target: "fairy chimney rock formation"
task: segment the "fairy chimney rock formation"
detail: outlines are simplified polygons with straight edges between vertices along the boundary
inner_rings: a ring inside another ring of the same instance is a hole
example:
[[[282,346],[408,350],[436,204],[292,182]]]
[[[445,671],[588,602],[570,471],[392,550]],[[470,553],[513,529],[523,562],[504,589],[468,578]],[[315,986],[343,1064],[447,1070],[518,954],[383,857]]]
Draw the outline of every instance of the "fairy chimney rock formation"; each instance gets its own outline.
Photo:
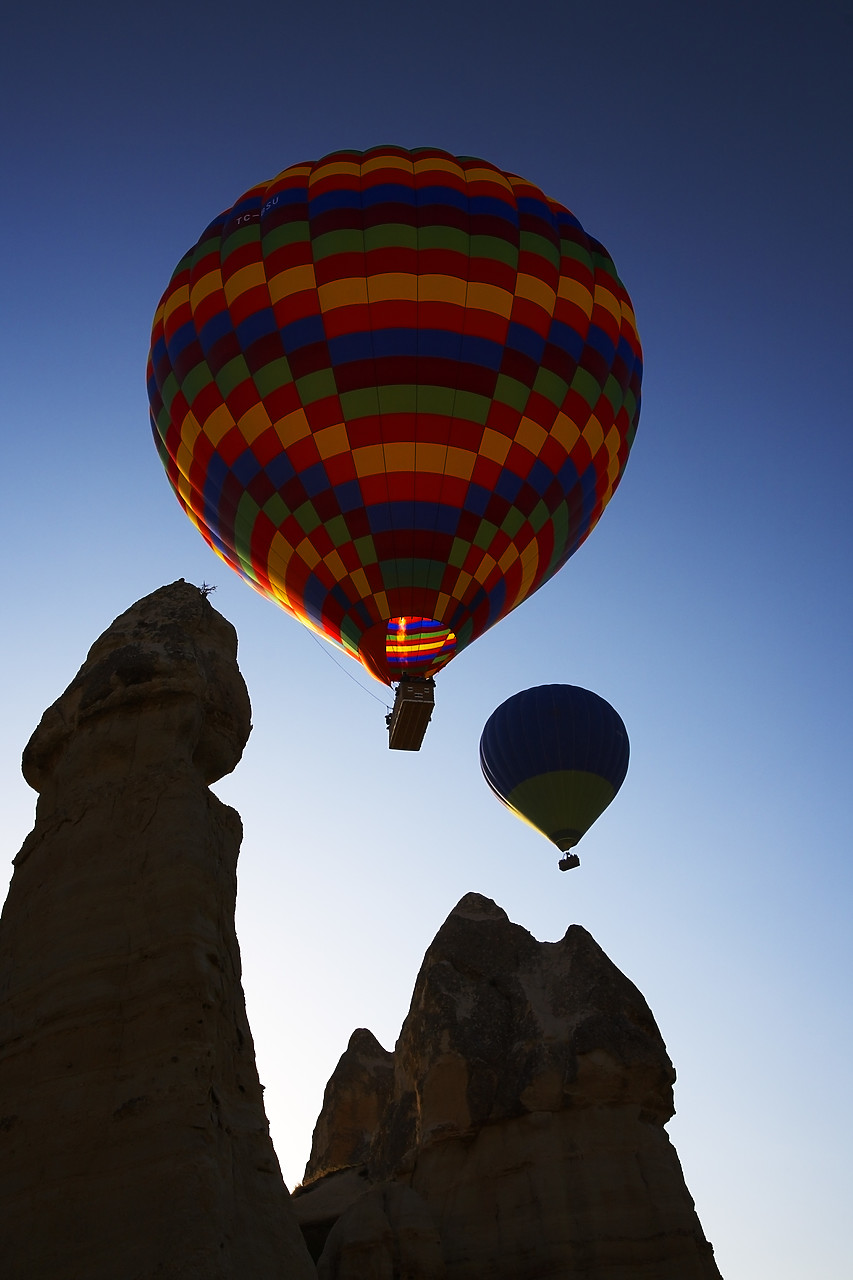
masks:
[[[331,1170],[365,1164],[369,1158],[371,1142],[393,1096],[394,1080],[394,1055],[383,1048],[369,1030],[359,1029],[352,1034],[348,1045],[326,1087],[322,1111],[315,1128],[311,1153],[305,1173],[306,1182],[312,1180]]]
[[[615,967],[584,928],[573,925],[557,943],[539,943],[487,898],[469,893],[452,912],[426,953],[394,1055],[385,1055],[367,1031],[357,1032],[327,1088],[304,1183],[292,1201],[324,1280],[370,1280],[399,1275],[411,1280],[540,1280],[545,1276],[616,1280],[720,1280],[664,1125],[673,1116],[674,1071],[650,1009],[638,989]],[[384,1108],[369,1138],[364,1125],[384,1097]],[[386,1083],[393,1061],[393,1086]]]
[[[242,832],[239,816],[210,792],[208,785],[237,766],[250,731],[250,701],[236,662],[237,634],[197,588],[181,580],[152,593],[119,617],[98,640],[66,692],[47,710],[23,755],[24,775],[39,795],[35,827],[20,852],[0,924],[0,1248],[3,1274],[18,1280],[233,1280],[307,1280],[316,1273],[301,1237],[269,1136],[240,979],[240,958],[234,927],[237,860]]]

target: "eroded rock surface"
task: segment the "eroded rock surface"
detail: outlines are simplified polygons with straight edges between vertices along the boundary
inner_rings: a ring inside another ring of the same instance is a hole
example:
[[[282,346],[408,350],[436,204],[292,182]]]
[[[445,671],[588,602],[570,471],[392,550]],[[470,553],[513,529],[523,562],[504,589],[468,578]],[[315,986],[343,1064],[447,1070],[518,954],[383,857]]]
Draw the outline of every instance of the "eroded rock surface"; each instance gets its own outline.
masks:
[[[16,1280],[237,1280],[307,1280],[315,1271],[299,1232],[271,1143],[245,1010],[234,921],[237,860],[242,832],[239,815],[212,795],[207,785],[236,767],[250,732],[250,705],[236,661],[236,633],[197,588],[180,580],[151,594],[118,618],[92,648],[80,672],[44,717],[23,754],[24,776],[40,792],[35,827],[20,851],[0,927],[0,1270]]]
[[[672,1116],[675,1074],[656,1023],[640,991],[612,964],[585,929],[573,925],[559,943],[540,943],[489,900],[471,893],[452,912],[427,952],[393,1057],[393,1089],[369,1141],[344,1137],[352,1114],[367,1116],[378,1095],[375,1074],[364,1072],[365,1104],[361,1111],[353,1094],[352,1041],[328,1088],[303,1186],[294,1196],[294,1207],[318,1257],[322,1280],[439,1275],[451,1280],[542,1280],[546,1277],[587,1277],[596,1280],[720,1280],[711,1247],[705,1239],[664,1123]],[[434,1263],[434,1242],[439,1240],[442,1271],[419,1271],[412,1260],[417,1239]],[[402,1187],[417,1197],[403,1201],[393,1189]],[[347,1149],[353,1154],[349,1170],[342,1166]]]
[[[311,1154],[305,1172],[305,1180],[310,1181],[336,1170],[367,1163],[372,1141],[393,1097],[394,1083],[394,1055],[383,1048],[369,1030],[357,1029],[351,1037],[348,1045],[326,1087],[322,1110],[315,1129]]]

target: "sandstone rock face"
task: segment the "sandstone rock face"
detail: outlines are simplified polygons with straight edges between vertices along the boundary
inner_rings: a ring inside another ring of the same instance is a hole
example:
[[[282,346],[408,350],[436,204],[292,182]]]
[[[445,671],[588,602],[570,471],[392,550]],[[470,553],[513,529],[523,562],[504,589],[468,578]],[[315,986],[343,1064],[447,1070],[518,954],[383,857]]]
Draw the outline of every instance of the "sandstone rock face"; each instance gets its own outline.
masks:
[[[46,713],[24,753],[24,776],[40,793],[35,827],[18,855],[0,931],[0,1271],[16,1280],[232,1280],[306,1280],[316,1273],[300,1235],[269,1136],[240,981],[240,959],[234,928],[237,859],[242,832],[238,814],[214,798],[206,785],[235,768],[250,732],[250,702],[236,663],[236,634],[196,587],[180,581],[153,593],[118,618],[93,647],[71,686]]]
[[[398,1183],[383,1183],[371,1189],[332,1228],[318,1265],[319,1280],[428,1280],[447,1280],[440,1238],[426,1202],[413,1190]]]
[[[317,1268],[323,1279],[446,1276],[446,1280],[541,1280],[547,1277],[587,1277],[599,1280],[720,1280],[711,1247],[705,1239],[664,1125],[672,1115],[674,1071],[651,1011],[637,988],[611,963],[585,929],[573,925],[558,943],[539,943],[489,900],[471,893],[453,911],[426,954],[395,1052],[393,1090],[364,1157],[364,1135],[350,1145],[352,1169],[343,1170],[345,1120],[358,1109],[346,1085],[354,1079],[347,1051],[329,1085],[303,1187],[295,1193],[294,1206],[316,1251],[327,1238]],[[420,1240],[433,1270],[416,1269],[413,1240]],[[417,1200],[401,1201],[395,1187],[415,1193]],[[435,1238],[440,1242],[441,1271],[434,1259]],[[368,1077],[367,1091],[372,1103],[378,1093]]]
[[[311,1154],[305,1172],[306,1182],[336,1170],[364,1164],[369,1160],[371,1143],[393,1097],[394,1079],[394,1055],[383,1048],[369,1030],[359,1028],[353,1034],[325,1090],[323,1107],[315,1129]]]

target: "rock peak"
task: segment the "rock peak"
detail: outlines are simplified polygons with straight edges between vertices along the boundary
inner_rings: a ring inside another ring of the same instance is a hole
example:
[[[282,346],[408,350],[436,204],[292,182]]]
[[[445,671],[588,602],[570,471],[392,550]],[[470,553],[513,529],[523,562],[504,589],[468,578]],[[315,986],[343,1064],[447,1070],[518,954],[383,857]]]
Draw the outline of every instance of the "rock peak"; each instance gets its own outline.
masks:
[[[353,1038],[327,1088],[306,1175],[293,1204],[317,1257],[320,1280],[365,1279],[404,1272],[414,1280],[473,1280],[535,1280],[546,1275],[633,1280],[720,1280],[664,1126],[673,1113],[674,1071],[651,1011],[639,990],[616,967],[585,929],[573,925],[558,943],[539,942],[489,898],[470,892],[449,914],[426,953],[393,1056],[369,1039]]]
[[[462,897],[451,913],[451,917],[460,917],[468,919],[497,919],[502,921],[509,922],[506,912],[492,900],[485,896],[475,892],[469,892]]]
[[[107,772],[121,771],[131,759],[136,770],[146,760],[157,767],[165,758],[186,759],[196,766],[208,784],[236,768],[251,730],[251,710],[247,690],[236,663],[237,637],[233,626],[212,607],[204,591],[181,579],[144,597],[116,619],[91,648],[82,667],[61,697],[47,710],[24,751],[22,765],[26,781],[39,793],[48,789],[57,771],[104,777]]]

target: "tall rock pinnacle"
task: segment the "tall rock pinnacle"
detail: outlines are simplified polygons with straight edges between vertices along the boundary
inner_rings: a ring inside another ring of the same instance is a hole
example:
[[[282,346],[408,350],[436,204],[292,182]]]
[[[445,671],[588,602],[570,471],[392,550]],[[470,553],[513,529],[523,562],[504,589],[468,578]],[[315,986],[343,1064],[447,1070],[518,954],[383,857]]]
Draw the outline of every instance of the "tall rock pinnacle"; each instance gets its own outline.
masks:
[[[234,927],[236,867],[242,831],[238,814],[211,794],[208,785],[237,766],[250,731],[250,702],[236,662],[236,633],[197,588],[180,580],[155,592],[121,615],[96,642],[69,688],[46,713],[23,754],[24,777],[40,793],[35,826],[18,855],[0,932],[0,1271],[16,1280],[306,1280],[316,1274],[299,1232],[268,1132],[240,979],[240,958]]]
[[[376,1280],[398,1274],[410,1280],[520,1280],[720,1280],[664,1124],[672,1117],[674,1071],[648,1003],[584,929],[574,924],[557,943],[540,943],[488,898],[468,893],[451,913],[427,951],[393,1056],[385,1053],[366,1030],[354,1035],[326,1090],[304,1186],[294,1195],[294,1206],[317,1261],[320,1280]]]

